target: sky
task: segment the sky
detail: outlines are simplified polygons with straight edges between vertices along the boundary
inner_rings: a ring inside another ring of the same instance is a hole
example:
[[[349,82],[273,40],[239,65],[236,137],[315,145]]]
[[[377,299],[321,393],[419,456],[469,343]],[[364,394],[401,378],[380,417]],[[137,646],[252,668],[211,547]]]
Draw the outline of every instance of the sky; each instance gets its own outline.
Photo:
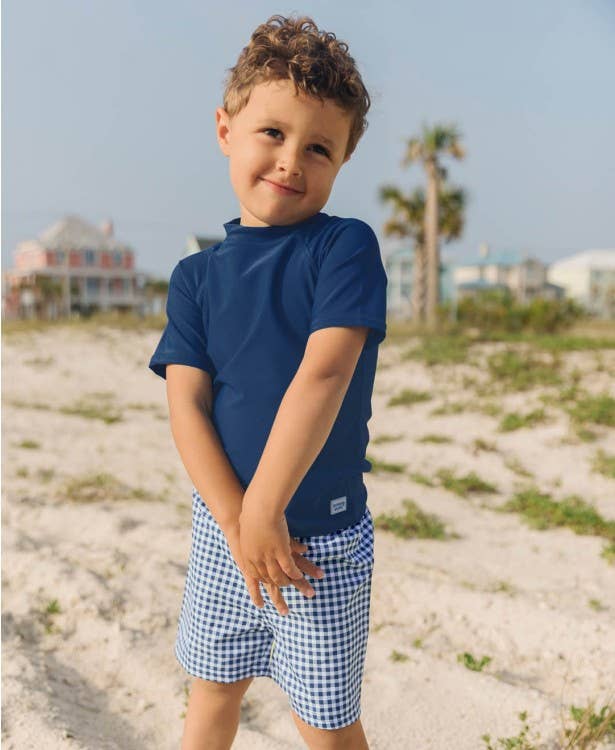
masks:
[[[475,259],[483,241],[494,251],[519,251],[547,262],[588,249],[615,248],[615,0],[423,0],[336,0],[307,0],[299,5],[247,0],[223,3],[206,0],[4,0],[2,7],[2,195],[2,268],[11,267],[16,243],[33,238],[67,214],[77,214],[96,225],[111,217],[117,239],[135,249],[137,269],[165,279],[184,252],[189,233],[223,238],[223,224],[240,214],[228,177],[228,163],[215,140],[215,108],[221,105],[224,78],[256,26],[273,14],[304,14],[348,44],[372,99],[368,128],[351,160],[342,168],[324,211],[339,216],[354,216],[369,222],[380,239],[383,257],[394,247],[381,230],[391,210],[378,201],[379,185],[394,183],[406,192],[426,183],[421,166],[400,167],[405,145],[426,124],[455,123],[467,153],[462,162],[444,156],[450,182],[467,190],[468,200],[463,237],[441,246],[444,260],[456,263]]]

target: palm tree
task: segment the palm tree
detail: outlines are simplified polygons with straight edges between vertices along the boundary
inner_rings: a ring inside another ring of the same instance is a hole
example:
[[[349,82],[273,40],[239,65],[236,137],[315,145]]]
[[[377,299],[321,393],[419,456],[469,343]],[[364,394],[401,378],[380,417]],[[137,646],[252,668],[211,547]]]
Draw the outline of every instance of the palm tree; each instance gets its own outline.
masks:
[[[424,322],[426,315],[427,256],[425,242],[425,207],[426,203],[425,192],[421,187],[417,188],[408,196],[403,195],[397,187],[390,185],[385,185],[380,188],[379,197],[382,202],[392,204],[393,215],[384,225],[383,229],[385,236],[411,237],[414,242],[413,273],[411,308],[412,318],[418,322]],[[441,182],[438,199],[439,217],[438,235],[446,242],[459,238],[463,232],[465,209],[467,202],[466,192],[462,188]],[[439,268],[437,278],[439,279]]]
[[[422,321],[424,316],[426,267],[424,247],[424,208],[425,202],[424,191],[418,187],[408,196],[403,195],[399,189],[392,185],[385,185],[380,188],[379,195],[381,202],[391,204],[393,213],[392,217],[385,222],[383,229],[385,236],[410,237],[413,241],[414,248],[413,263],[413,274],[411,304],[411,313],[412,319],[418,322]]]
[[[424,231],[427,265],[427,323],[430,328],[434,328],[437,321],[437,309],[439,302],[439,273],[440,263],[438,238],[440,221],[439,214],[440,183],[447,179],[447,170],[440,164],[439,159],[442,154],[447,154],[457,159],[464,158],[465,152],[460,142],[461,136],[454,125],[442,125],[438,124],[431,128],[423,124],[421,136],[408,139],[406,153],[402,161],[404,167],[415,161],[421,161],[427,176],[427,191],[424,218]]]

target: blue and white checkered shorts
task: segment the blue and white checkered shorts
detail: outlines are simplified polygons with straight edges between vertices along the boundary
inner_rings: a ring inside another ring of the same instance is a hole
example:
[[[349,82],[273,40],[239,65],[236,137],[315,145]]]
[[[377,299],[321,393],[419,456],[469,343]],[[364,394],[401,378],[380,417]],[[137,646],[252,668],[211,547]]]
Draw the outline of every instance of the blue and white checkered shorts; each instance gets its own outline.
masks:
[[[290,613],[280,615],[261,582],[261,591],[265,605],[262,610],[252,602],[243,577],[233,558],[225,536],[197,491],[193,487],[192,541],[174,654],[186,672],[202,679],[228,683],[252,676],[271,677],[289,697],[290,706],[303,721],[317,728],[336,729],[354,723],[361,714],[360,698],[369,626],[371,582],[374,559],[374,524],[368,507],[357,524],[329,534],[295,538],[309,547],[302,555],[323,569],[325,576],[321,579],[308,577],[317,595],[309,600],[291,584],[280,587]]]

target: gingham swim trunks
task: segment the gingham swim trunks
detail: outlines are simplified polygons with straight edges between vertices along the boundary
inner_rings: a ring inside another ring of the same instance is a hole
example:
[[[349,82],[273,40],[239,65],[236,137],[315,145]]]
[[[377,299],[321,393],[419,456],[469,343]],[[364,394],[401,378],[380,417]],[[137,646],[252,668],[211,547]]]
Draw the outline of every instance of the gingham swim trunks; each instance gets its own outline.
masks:
[[[361,714],[360,698],[369,626],[371,582],[374,559],[374,525],[368,506],[357,524],[329,534],[295,538],[309,547],[302,555],[323,569],[325,576],[321,579],[306,577],[317,594],[308,599],[291,584],[280,588],[290,613],[281,615],[272,602],[264,585],[260,584],[265,606],[261,609],[252,602],[243,577],[233,558],[225,536],[197,491],[193,488],[192,542],[174,653],[185,672],[203,679],[228,683],[252,676],[271,677],[288,696],[290,706],[303,721],[317,728],[336,729],[354,723]]]

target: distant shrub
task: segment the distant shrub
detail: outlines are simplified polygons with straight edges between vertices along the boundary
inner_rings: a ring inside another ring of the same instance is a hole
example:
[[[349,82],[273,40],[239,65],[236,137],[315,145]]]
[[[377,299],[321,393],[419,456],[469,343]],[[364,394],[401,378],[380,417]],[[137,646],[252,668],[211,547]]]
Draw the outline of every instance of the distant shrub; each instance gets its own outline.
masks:
[[[466,296],[459,300],[457,307],[457,320],[460,324],[477,328],[481,331],[490,332],[498,331],[510,333],[530,332],[537,333],[551,333],[568,328],[577,320],[586,314],[585,310],[572,299],[551,300],[538,298],[525,305],[519,304],[508,290],[484,290],[473,296]]]
[[[551,333],[571,327],[574,322],[585,315],[585,310],[572,299],[552,300],[537,298],[527,305],[526,312],[527,317],[526,326],[536,333]]]

